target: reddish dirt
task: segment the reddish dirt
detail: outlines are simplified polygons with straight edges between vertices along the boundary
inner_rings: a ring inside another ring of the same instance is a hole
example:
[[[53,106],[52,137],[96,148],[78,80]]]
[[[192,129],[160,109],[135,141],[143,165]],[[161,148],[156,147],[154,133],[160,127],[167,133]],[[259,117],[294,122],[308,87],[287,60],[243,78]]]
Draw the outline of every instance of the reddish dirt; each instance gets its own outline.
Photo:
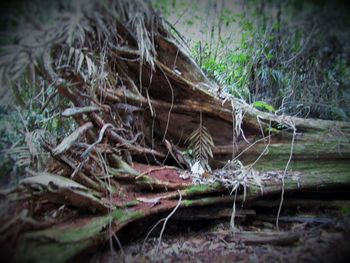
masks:
[[[174,168],[156,166],[152,165],[148,165],[137,163],[133,163],[133,168],[142,174],[147,173],[146,175],[158,180],[170,183],[173,183],[186,184],[190,185],[191,183],[189,179],[185,180],[181,178],[180,177],[180,172],[181,170],[174,167]]]
[[[138,163],[134,163],[132,167],[141,174],[152,178],[156,180],[161,183],[164,182],[164,188],[161,193],[153,192],[155,193],[143,193],[133,185],[133,183],[127,184],[129,183],[121,184],[120,191],[113,196],[113,200],[114,204],[122,207],[133,201],[137,200],[140,202],[135,206],[133,206],[133,209],[147,209],[152,208],[161,204],[163,206],[165,201],[159,198],[166,195],[171,192],[169,185],[175,187],[179,189],[193,185],[190,179],[185,180],[180,177],[181,170],[175,168],[164,167],[152,165],[147,165]],[[155,202],[158,198],[160,202]],[[166,190],[168,185],[168,191],[163,192]],[[169,208],[174,207],[174,204]]]

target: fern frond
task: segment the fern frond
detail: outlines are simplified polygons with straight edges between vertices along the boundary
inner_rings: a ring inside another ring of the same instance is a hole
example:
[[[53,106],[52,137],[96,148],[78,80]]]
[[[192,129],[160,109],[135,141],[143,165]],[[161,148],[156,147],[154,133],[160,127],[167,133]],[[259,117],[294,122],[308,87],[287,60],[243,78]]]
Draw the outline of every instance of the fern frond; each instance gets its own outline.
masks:
[[[4,154],[4,158],[9,158],[13,160],[15,167],[19,168],[22,167],[29,167],[40,170],[45,164],[49,160],[50,156],[48,152],[44,151],[45,150],[41,147],[45,144],[54,145],[56,144],[55,138],[49,133],[46,130],[38,129],[31,132],[27,132],[25,136],[25,140],[26,146],[15,146],[5,150],[0,151],[1,154]]]
[[[185,142],[186,143],[188,144],[188,149],[192,149],[192,153],[195,162],[200,162],[200,165],[205,169],[209,171],[211,171],[211,169],[208,163],[209,159],[214,157],[213,156],[212,149],[215,147],[212,137],[209,132],[207,128],[202,125],[202,121],[200,121],[200,123],[199,128],[192,132],[189,136]]]

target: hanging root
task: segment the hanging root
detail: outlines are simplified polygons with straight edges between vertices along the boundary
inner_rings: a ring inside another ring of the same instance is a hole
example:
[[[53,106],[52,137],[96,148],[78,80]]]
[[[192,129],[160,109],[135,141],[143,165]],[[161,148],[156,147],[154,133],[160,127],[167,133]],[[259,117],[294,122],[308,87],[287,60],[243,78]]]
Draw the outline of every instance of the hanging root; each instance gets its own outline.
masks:
[[[236,229],[235,224],[236,208],[236,201],[237,193],[238,189],[236,187],[234,198],[233,204],[231,217],[230,220],[230,227],[232,234],[235,234]]]
[[[160,223],[164,222],[159,236],[157,245],[156,249],[156,253],[157,255],[159,251],[159,247],[161,243],[162,238],[167,222],[171,217],[177,210],[181,204],[182,198],[181,190],[180,192],[178,189],[179,199],[177,204],[175,207],[167,217],[159,220],[151,229],[147,234],[143,242],[141,249],[142,252],[144,247],[144,246],[149,236],[152,232]]]
[[[172,211],[165,219],[159,236],[158,243],[156,249],[156,253],[158,254],[160,244],[161,244],[162,235],[163,235],[167,222],[169,219],[176,211],[180,205],[182,200],[182,196],[180,191],[178,189],[179,196],[179,200],[176,206]]]
[[[289,124],[292,129],[293,129],[293,133],[291,145],[289,158],[285,167],[282,177],[282,186],[281,197],[279,206],[276,219],[276,228],[279,229],[279,220],[282,207],[284,198],[285,186],[285,178],[289,164],[290,164],[292,158],[294,147],[295,137],[296,133],[296,129],[295,124],[291,121]]]

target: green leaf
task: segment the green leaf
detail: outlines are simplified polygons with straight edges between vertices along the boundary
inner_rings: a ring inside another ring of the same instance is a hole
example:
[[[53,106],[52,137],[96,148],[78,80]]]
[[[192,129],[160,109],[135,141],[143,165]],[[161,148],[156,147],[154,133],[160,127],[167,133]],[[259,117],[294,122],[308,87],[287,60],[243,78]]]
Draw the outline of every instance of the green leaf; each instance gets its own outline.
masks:
[[[269,112],[276,112],[276,110],[273,106],[262,101],[256,101],[253,103],[253,107],[263,109],[261,110],[265,110]]]

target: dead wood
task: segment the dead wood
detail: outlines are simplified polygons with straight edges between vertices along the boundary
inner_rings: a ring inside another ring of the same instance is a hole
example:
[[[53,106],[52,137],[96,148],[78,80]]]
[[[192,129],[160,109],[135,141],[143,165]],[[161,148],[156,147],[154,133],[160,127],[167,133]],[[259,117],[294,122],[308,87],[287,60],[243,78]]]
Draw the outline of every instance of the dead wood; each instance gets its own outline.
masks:
[[[244,243],[248,245],[259,244],[282,245],[289,245],[299,241],[300,237],[301,237],[301,233],[289,232],[276,232],[278,233],[270,232],[263,233],[261,232],[241,231],[234,234],[234,237]]]
[[[350,123],[334,121],[305,119],[262,112],[228,94],[220,92],[216,84],[210,81],[180,44],[170,34],[150,6],[136,1],[122,1],[110,12],[98,1],[91,1],[91,7],[85,12],[98,12],[108,26],[101,31],[100,24],[92,19],[88,20],[92,31],[84,43],[90,51],[102,55],[90,58],[90,53],[80,50],[81,43],[77,40],[68,49],[65,43],[58,42],[42,55],[42,62],[36,73],[48,86],[53,85],[61,98],[69,101],[72,106],[61,113],[65,117],[73,117],[80,127],[55,146],[43,142],[43,146],[54,158],[45,168],[45,173],[35,172],[34,176],[23,179],[17,188],[6,194],[8,201],[15,202],[20,197],[25,207],[34,206],[31,216],[39,221],[45,221],[46,214],[55,215],[59,205],[61,213],[73,208],[77,213],[74,220],[57,220],[53,226],[37,231],[22,227],[14,243],[14,253],[16,261],[33,262],[64,262],[106,242],[128,225],[171,212],[178,204],[179,196],[183,197],[175,216],[190,219],[226,217],[233,203],[250,204],[264,195],[279,200],[282,189],[287,193],[307,190],[316,191],[329,188],[350,187]],[[208,162],[208,169],[202,172],[181,169],[181,164],[189,164],[192,168],[197,160],[186,160],[184,151],[188,148],[187,138],[199,127],[205,127],[207,139],[203,141],[205,155],[201,161]],[[299,235],[281,234],[274,236],[260,236],[256,234],[238,233],[245,242],[283,244],[298,241]],[[211,206],[226,206],[219,214],[198,214],[192,213],[187,209]],[[72,47],[79,65],[71,65],[68,56]],[[66,66],[60,66],[58,62],[61,55],[66,59]],[[109,44],[108,49],[101,44],[101,38]],[[140,23],[133,21],[135,15],[140,16]],[[2,220],[8,222],[10,215]],[[15,230],[14,225],[6,231]],[[237,215],[248,215],[241,211]]]

